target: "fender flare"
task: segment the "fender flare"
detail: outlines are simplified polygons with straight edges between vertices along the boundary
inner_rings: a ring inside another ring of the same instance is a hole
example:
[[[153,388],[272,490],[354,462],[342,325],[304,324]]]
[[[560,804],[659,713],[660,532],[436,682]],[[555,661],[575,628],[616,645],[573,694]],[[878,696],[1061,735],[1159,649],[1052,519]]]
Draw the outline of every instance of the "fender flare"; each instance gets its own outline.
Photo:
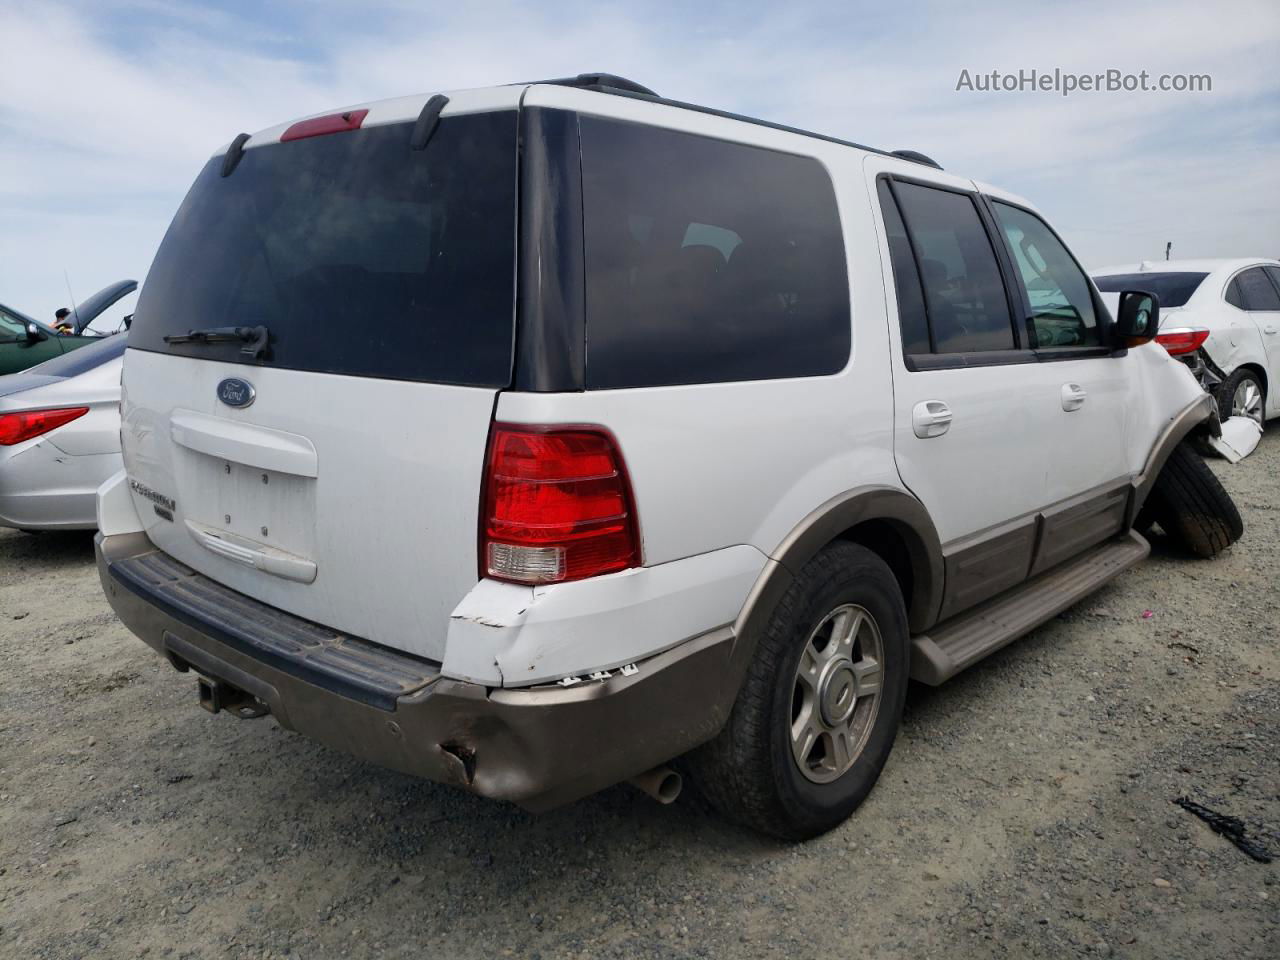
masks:
[[[942,551],[937,531],[924,505],[905,490],[887,486],[863,486],[835,496],[805,516],[770,554],[734,625],[734,643],[728,681],[722,689],[722,702],[732,703],[755,649],[756,641],[777,604],[805,564],[822,549],[850,529],[868,521],[882,521],[890,525],[906,545],[913,578],[912,598],[907,615],[912,633],[928,629],[936,619],[941,603],[945,577]]]
[[[1205,392],[1169,419],[1149,451],[1142,470],[1133,480],[1134,489],[1126,519],[1126,527],[1131,527],[1152,489],[1162,469],[1175,447],[1194,431],[1202,426],[1213,437],[1222,436],[1216,400],[1209,394]]]

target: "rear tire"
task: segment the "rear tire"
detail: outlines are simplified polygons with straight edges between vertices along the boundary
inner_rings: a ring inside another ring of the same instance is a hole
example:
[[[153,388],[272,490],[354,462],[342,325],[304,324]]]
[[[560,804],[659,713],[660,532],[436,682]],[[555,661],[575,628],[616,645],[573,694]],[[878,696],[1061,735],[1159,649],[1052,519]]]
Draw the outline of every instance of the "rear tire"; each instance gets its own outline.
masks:
[[[1201,558],[1213,558],[1243,536],[1243,523],[1235,503],[1202,458],[1184,441],[1176,446],[1158,477],[1135,525],[1140,530],[1144,523],[1156,522],[1175,543]]]
[[[909,671],[908,625],[903,598],[893,573],[881,558],[861,545],[842,542],[827,547],[806,565],[781,599],[760,639],[727,724],[718,736],[686,758],[688,766],[704,796],[728,819],[787,840],[803,840],[828,831],[846,819],[870,793],[890,753],[901,718]]]
[[[1265,430],[1265,389],[1259,374],[1247,368],[1238,368],[1218,388],[1216,397],[1218,404],[1220,420],[1224,422],[1232,416],[1247,416]]]

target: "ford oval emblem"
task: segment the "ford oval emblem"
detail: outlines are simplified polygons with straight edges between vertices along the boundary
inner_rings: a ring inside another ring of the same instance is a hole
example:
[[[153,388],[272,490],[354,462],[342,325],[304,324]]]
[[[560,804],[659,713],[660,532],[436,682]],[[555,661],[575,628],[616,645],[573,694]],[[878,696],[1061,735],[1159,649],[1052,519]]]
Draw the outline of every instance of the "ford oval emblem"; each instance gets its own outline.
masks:
[[[251,383],[239,378],[228,378],[221,381],[217,386],[217,396],[220,401],[232,407],[242,408],[250,406],[256,398],[256,392]]]

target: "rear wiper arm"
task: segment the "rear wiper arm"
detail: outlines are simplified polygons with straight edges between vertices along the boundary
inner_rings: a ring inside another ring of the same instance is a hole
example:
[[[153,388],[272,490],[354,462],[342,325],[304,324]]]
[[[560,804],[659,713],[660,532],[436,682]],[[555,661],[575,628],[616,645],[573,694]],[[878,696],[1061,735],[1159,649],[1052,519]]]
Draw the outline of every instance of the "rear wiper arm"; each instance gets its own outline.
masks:
[[[243,342],[240,353],[253,359],[259,359],[267,352],[269,335],[268,327],[259,325],[255,327],[239,326],[190,330],[184,334],[167,335],[163,337],[165,344],[192,343]]]

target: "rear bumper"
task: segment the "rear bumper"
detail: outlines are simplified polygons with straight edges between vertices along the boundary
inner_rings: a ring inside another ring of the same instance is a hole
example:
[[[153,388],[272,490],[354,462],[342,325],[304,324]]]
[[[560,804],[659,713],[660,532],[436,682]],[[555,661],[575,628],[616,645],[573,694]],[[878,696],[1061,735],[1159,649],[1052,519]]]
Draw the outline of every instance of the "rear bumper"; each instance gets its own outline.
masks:
[[[732,699],[724,686],[734,639],[729,627],[702,635],[638,664],[637,672],[566,687],[555,685],[514,690],[495,689],[440,676],[438,665],[309,624],[214,583],[160,553],[142,533],[97,538],[97,562],[104,590],[117,615],[136,635],[181,670],[189,669],[252,695],[267,706],[281,726],[381,766],[451,784],[536,811],[568,802],[650,769],[713,737],[723,724]]]

